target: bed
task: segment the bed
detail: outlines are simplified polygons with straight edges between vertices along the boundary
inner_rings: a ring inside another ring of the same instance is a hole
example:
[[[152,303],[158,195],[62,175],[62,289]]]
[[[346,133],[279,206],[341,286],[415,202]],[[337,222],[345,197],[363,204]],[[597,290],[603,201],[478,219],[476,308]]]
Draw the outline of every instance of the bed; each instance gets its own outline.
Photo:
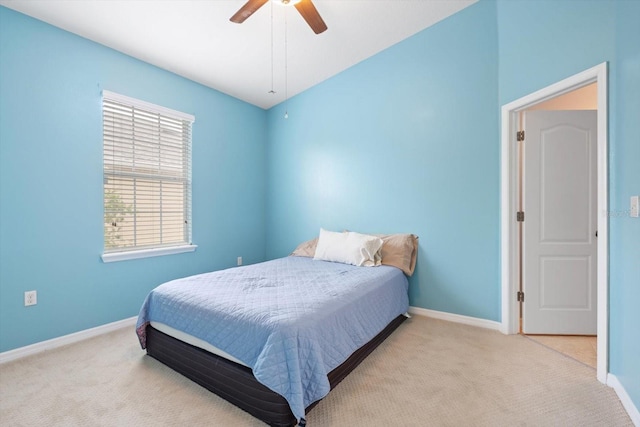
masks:
[[[365,268],[344,263],[326,261],[295,251],[291,256],[261,263],[192,276],[165,283],[152,291],[143,303],[136,329],[141,345],[149,355],[272,426],[305,425],[305,414],[326,395],[404,320],[408,307],[408,288],[407,271],[391,265],[380,265],[374,268]],[[417,237],[414,245],[417,252]]]

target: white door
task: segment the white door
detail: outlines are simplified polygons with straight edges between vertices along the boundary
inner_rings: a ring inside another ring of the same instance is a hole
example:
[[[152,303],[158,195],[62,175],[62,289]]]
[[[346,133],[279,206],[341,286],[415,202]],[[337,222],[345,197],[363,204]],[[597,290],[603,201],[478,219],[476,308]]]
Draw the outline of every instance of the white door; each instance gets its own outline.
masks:
[[[523,169],[523,283],[524,299],[522,317],[523,333],[537,334],[595,335],[597,327],[597,228],[597,177],[596,162],[597,152],[596,111],[531,111],[524,114],[525,133]]]

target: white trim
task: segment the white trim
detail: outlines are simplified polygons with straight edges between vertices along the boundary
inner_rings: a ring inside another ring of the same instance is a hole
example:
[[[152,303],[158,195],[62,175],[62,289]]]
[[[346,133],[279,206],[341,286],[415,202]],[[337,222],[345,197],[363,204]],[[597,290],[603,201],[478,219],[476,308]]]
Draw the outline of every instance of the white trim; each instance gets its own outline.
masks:
[[[478,318],[455,314],[412,306],[409,309],[409,314],[423,316],[468,325],[487,329],[500,330],[501,325],[499,322]]]
[[[501,270],[502,292],[502,321],[501,332],[505,334],[513,334],[518,333],[519,319],[518,305],[513,302],[512,297],[518,290],[518,283],[519,267],[517,250],[518,244],[517,225],[514,212],[518,211],[517,196],[517,185],[511,185],[511,177],[516,176],[518,168],[517,151],[511,149],[512,140],[511,136],[512,130],[517,128],[517,121],[515,115],[509,107],[510,104],[502,107],[502,141],[501,164]]]
[[[614,389],[623,406],[630,417],[632,421],[636,427],[640,427],[640,412],[633,402],[631,398],[628,394],[626,390],[615,375],[609,373],[607,376],[607,385]]]
[[[75,343],[104,334],[127,327],[131,327],[135,326],[137,320],[137,316],[133,317],[92,328],[26,346],[0,353],[0,364],[5,363],[53,349],[66,345]]]
[[[608,373],[608,358],[609,340],[608,336],[609,324],[609,239],[608,235],[609,225],[609,201],[608,188],[609,184],[608,161],[608,86],[607,63],[601,63],[595,72],[598,85],[598,99],[597,132],[598,144],[597,163],[598,175],[597,180],[598,214],[597,225],[598,229],[597,252],[597,296],[598,300],[597,343],[597,376],[600,382],[604,382]]]
[[[192,123],[195,122],[195,118],[192,114],[185,113],[165,107],[116,93],[107,90],[103,90],[102,93],[103,98],[114,101],[119,102],[139,108],[152,111],[158,113],[180,120],[187,120]]]
[[[506,334],[518,333],[518,306],[516,300],[518,270],[517,257],[517,240],[515,215],[517,203],[515,183],[517,170],[516,155],[514,136],[516,131],[517,117],[518,112],[536,104],[591,83],[597,82],[598,95],[597,132],[597,149],[598,153],[597,164],[598,220],[597,259],[597,286],[598,302],[597,325],[597,379],[605,384],[608,371],[608,246],[608,121],[608,94],[607,63],[605,62],[503,106],[502,111],[501,174],[501,265],[502,299],[502,324],[500,330]]]
[[[101,254],[102,262],[107,263],[121,261],[167,255],[191,252],[195,251],[198,245],[184,245],[182,246],[160,248],[156,248],[140,250],[119,252]]]

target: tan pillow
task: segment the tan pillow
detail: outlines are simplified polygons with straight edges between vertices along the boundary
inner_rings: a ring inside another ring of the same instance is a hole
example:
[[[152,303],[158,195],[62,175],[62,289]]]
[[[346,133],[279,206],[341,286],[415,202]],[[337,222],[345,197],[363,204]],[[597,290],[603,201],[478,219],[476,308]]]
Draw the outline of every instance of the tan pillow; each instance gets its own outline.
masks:
[[[418,236],[411,234],[397,234],[385,235],[377,234],[383,241],[383,245],[381,251],[382,260],[381,261],[382,265],[389,265],[394,266],[402,270],[407,276],[411,276],[415,269],[417,259],[418,245]]]
[[[292,256],[309,257],[313,258],[314,257],[318,241],[318,236],[316,238],[306,241],[298,245],[294,251],[289,255]]]

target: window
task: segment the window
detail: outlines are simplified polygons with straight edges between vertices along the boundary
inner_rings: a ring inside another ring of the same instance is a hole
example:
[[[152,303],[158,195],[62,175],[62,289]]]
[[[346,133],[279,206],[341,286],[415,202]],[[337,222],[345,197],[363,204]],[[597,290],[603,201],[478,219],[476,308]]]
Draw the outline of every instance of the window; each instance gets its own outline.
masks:
[[[104,262],[195,250],[195,246],[191,245],[191,128],[195,117],[103,90],[104,226],[104,253],[103,258]]]

